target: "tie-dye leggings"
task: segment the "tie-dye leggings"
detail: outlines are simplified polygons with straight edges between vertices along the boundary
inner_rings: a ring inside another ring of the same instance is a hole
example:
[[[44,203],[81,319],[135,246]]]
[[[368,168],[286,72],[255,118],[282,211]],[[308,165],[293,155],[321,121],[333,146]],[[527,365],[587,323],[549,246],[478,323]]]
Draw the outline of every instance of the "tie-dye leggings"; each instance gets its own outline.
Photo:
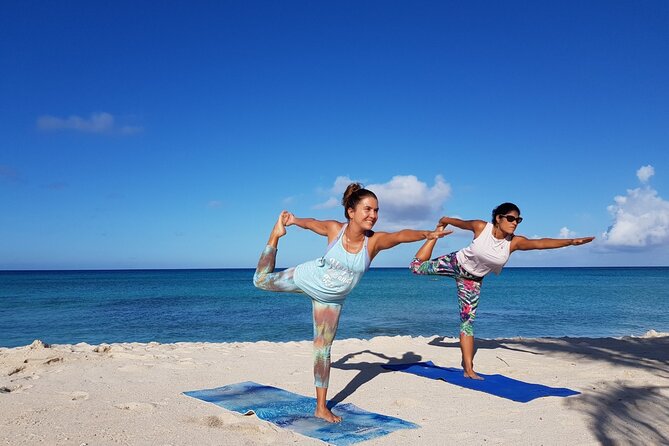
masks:
[[[456,258],[456,253],[455,252],[430,260],[424,261],[414,258],[410,265],[410,269],[414,274],[425,275],[442,275],[453,277],[456,281],[461,322],[460,327],[460,333],[469,336],[474,336],[473,322],[475,318],[479,302],[481,282],[482,278],[476,278],[460,268]]]
[[[342,305],[331,303],[323,303],[312,298],[313,317],[314,377],[316,387],[327,388],[329,383],[331,356],[330,351],[338,326]],[[267,245],[262,253],[253,280],[255,286],[263,290],[279,292],[304,293],[295,283],[293,279],[295,267],[274,273],[277,249]]]

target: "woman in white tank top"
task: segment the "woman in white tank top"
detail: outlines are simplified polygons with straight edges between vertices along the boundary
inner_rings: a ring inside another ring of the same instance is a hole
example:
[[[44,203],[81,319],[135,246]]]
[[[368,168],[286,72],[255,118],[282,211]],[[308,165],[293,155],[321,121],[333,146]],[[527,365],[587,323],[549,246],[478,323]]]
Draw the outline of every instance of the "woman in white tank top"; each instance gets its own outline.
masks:
[[[482,280],[491,271],[499,274],[508,260],[511,253],[517,250],[551,249],[574,245],[580,245],[591,242],[595,237],[564,239],[554,239],[550,238],[530,239],[515,234],[516,227],[523,220],[518,207],[512,203],[504,203],[493,209],[491,222],[479,220],[464,220],[442,216],[436,229],[444,229],[449,225],[474,232],[474,239],[469,246],[458,251],[430,260],[437,240],[427,240],[419,250],[410,265],[413,274],[434,274],[455,277],[457,287],[461,322],[460,327],[460,344],[462,355],[462,363],[465,378],[482,379],[474,370],[473,364],[474,350],[474,334],[473,325],[479,300]]]

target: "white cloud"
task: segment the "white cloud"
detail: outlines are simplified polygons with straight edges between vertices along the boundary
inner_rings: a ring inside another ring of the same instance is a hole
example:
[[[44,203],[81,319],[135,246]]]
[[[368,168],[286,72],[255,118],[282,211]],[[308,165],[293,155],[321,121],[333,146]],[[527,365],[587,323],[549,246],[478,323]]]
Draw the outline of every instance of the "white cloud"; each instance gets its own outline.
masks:
[[[142,127],[132,126],[116,126],[115,117],[109,113],[102,112],[98,113],[92,113],[89,119],[74,115],[64,118],[47,115],[39,117],[37,121],[37,127],[41,130],[45,131],[72,130],[90,133],[119,133],[125,135],[131,135],[142,131]]]
[[[212,200],[210,201],[209,201],[207,206],[210,208],[215,208],[213,209],[220,208],[223,206],[223,202],[219,200]]]
[[[649,179],[653,176],[655,172],[653,166],[649,165],[645,166],[643,166],[637,170],[636,174],[639,179],[642,183],[647,183]]]
[[[669,202],[662,199],[654,189],[649,186],[628,190],[626,196],[618,196],[614,198],[615,204],[608,206],[608,210],[614,219],[613,223],[602,236],[604,246],[620,248],[642,248],[669,244]],[[639,178],[643,181],[644,176],[640,175]]]
[[[354,180],[346,176],[340,176],[336,178],[333,187],[326,191],[331,197],[327,200],[314,206],[313,209],[321,209],[334,208],[341,205],[341,197],[347,186],[353,182],[360,182],[368,189],[375,193],[379,199],[379,222],[376,229],[385,230],[395,230],[405,228],[432,228],[436,225],[437,219],[441,216],[444,202],[450,197],[451,187],[441,176],[437,176],[433,186],[429,186],[413,175],[399,175],[393,177],[389,182],[365,185],[361,180]]]
[[[330,192],[336,196],[342,196],[349,184],[357,182],[346,176],[338,176],[335,180],[334,184]]]
[[[314,209],[328,209],[336,207],[341,204],[341,198],[348,185],[355,182],[360,182],[362,181],[352,179],[347,176],[337,176],[332,187],[324,190],[319,188],[318,191],[323,194],[331,196],[327,200],[312,207]]]
[[[575,232],[570,230],[566,227],[562,227],[559,232],[559,238],[574,238],[576,237],[576,233]]]
[[[439,175],[435,178],[433,186],[429,186],[413,175],[394,176],[389,182],[381,184],[371,184],[366,187],[378,196],[380,209],[379,218],[379,226],[386,229],[393,230],[406,227],[411,228],[433,228],[442,213],[443,204],[451,196],[451,186]]]
[[[328,209],[336,207],[336,206],[341,204],[340,200],[338,200],[333,197],[331,197],[326,201],[313,206],[314,209]]]

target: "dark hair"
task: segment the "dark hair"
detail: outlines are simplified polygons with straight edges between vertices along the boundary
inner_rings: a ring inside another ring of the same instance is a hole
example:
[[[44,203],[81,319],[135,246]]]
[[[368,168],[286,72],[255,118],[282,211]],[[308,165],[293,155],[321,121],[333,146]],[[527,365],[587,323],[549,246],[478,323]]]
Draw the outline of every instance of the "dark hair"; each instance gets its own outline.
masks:
[[[346,219],[349,220],[348,212],[347,212],[349,208],[355,208],[361,199],[368,196],[378,200],[377,196],[373,192],[369,190],[364,188],[360,183],[350,183],[347,187],[343,195],[342,200],[342,204],[344,208],[344,214]]]
[[[520,217],[521,210],[513,203],[505,202],[496,207],[492,212],[492,223],[494,224],[496,221],[496,215],[504,215],[511,211],[516,211]]]

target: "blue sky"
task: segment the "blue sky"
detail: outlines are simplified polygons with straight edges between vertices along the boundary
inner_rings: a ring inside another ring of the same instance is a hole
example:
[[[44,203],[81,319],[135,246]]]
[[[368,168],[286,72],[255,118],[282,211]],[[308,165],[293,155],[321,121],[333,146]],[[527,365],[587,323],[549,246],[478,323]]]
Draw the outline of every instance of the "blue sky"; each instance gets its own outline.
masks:
[[[404,227],[431,228],[440,215],[487,219],[492,208],[504,200],[518,203],[525,218],[517,233],[532,237],[598,236],[594,244],[548,252],[515,253],[509,266],[669,265],[669,5],[666,1],[518,2],[349,2],[277,1],[156,2],[2,2],[0,17],[0,269],[209,268],[253,267],[280,210],[321,219],[342,219],[342,206],[334,205],[348,180],[362,181],[380,195],[380,230]],[[281,242],[278,266],[289,266],[322,254],[325,239],[293,227]],[[419,243],[380,253],[373,266],[405,266]],[[439,242],[437,249],[442,254],[468,244],[468,234],[455,234]]]

